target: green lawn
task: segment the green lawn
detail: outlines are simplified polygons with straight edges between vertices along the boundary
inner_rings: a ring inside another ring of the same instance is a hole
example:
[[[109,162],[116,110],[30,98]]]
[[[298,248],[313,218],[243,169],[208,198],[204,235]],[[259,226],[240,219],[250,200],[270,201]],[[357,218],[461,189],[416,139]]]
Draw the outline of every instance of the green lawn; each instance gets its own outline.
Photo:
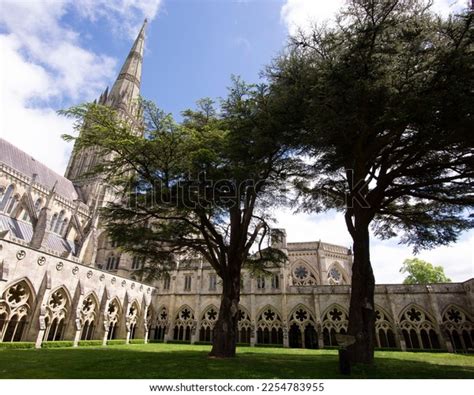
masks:
[[[146,345],[118,345],[101,348],[92,347],[45,349],[24,349],[0,350],[0,378],[141,378],[145,379],[160,378],[186,379],[191,378],[264,379],[278,378],[295,379],[316,379],[343,378],[338,373],[338,359],[336,350],[313,350],[239,347],[237,358],[229,360],[219,360],[206,358],[211,346],[164,344],[148,344]],[[375,366],[367,369],[355,368],[351,377],[360,378],[474,378],[474,355],[461,355],[442,353],[376,352],[376,361]]]

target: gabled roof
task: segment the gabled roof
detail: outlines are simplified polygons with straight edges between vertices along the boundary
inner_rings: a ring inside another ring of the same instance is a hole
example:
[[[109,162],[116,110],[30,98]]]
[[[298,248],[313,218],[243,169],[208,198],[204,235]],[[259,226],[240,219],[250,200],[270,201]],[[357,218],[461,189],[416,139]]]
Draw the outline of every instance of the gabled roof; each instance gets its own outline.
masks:
[[[49,190],[51,190],[57,180],[56,193],[69,200],[73,201],[78,199],[78,195],[72,182],[63,176],[56,173],[45,165],[7,141],[1,138],[0,139],[0,162],[30,178],[36,173],[36,182]]]

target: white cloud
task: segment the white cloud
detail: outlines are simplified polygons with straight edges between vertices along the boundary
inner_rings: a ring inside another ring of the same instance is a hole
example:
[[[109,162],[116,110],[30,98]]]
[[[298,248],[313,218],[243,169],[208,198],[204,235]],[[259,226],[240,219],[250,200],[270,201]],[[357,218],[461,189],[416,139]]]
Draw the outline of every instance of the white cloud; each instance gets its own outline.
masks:
[[[282,20],[286,26],[290,34],[295,34],[299,29],[308,30],[314,23],[321,24],[326,22],[330,23],[334,21],[334,17],[338,11],[347,2],[343,0],[287,0],[281,9],[280,14]],[[467,0],[435,0],[432,9],[436,12],[445,15],[456,12],[466,7]]]
[[[331,211],[325,214],[311,215],[301,213],[294,214],[288,210],[280,210],[275,214],[277,221],[276,227],[285,228],[287,232],[287,238],[288,242],[312,241],[320,241],[350,247],[352,243],[351,238],[347,230],[342,213]],[[439,247],[432,250],[422,251],[417,257],[425,260],[435,265],[442,265],[445,269],[445,273],[454,281],[462,282],[474,276],[474,230],[464,234],[457,243],[447,247]],[[399,272],[404,260],[413,256],[412,250],[409,246],[397,244],[399,240],[393,239],[385,241],[378,240],[372,233],[371,240],[371,261],[377,283],[401,283],[405,276]]]
[[[126,34],[127,39],[131,32],[135,35],[145,16],[152,19],[156,16],[161,0],[145,0],[139,1],[123,0],[111,2],[104,0],[52,0],[32,1],[0,0],[0,25],[5,33],[0,35],[0,45],[2,56],[0,64],[0,135],[27,152],[59,173],[64,173],[71,146],[62,141],[60,134],[71,132],[71,122],[56,114],[56,109],[94,99],[116,75],[117,61],[111,57],[92,52],[82,45],[80,33],[67,25],[63,18],[69,13],[73,16],[99,22],[105,21],[116,32]]]
[[[351,245],[351,240],[346,228],[342,214],[330,212],[322,215],[292,214],[287,211],[277,215],[278,226],[286,228],[289,241],[316,241],[320,239],[326,242],[339,244],[347,246]],[[314,24],[331,23],[336,13],[344,4],[346,0],[287,0],[281,9],[280,15],[290,34],[294,34],[300,29],[307,30]],[[443,266],[447,275],[454,281],[463,281],[474,276],[474,230],[466,234],[455,244],[449,247],[441,247],[428,251],[423,251],[417,256],[434,264]],[[399,272],[403,260],[412,256],[412,251],[409,247],[397,244],[397,241],[379,241],[372,236],[371,249],[371,258],[377,283],[395,283],[403,281],[404,275]],[[433,10],[443,15],[457,12],[466,7],[467,0],[434,0]]]

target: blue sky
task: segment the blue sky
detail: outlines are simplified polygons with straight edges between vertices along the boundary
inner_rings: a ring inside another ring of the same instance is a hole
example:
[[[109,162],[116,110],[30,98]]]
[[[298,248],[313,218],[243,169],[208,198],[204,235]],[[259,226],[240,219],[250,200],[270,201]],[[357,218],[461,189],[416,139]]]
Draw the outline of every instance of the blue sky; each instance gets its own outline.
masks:
[[[0,0],[0,48],[2,55],[0,66],[0,135],[60,173],[64,171],[72,147],[59,137],[72,131],[71,121],[57,115],[56,110],[96,98],[105,87],[112,84],[145,17],[149,19],[142,80],[142,95],[178,117],[181,111],[192,106],[197,99],[207,96],[213,98],[224,96],[232,74],[240,75],[249,82],[258,82],[259,73],[285,45],[287,36],[298,28],[307,29],[311,22],[330,21],[344,0],[63,0]],[[350,239],[340,214],[331,212],[323,215],[294,214],[286,210],[276,210],[277,226],[286,228],[289,241],[307,241],[318,240],[350,246]],[[419,257],[444,266],[448,275],[455,281],[463,281],[474,275],[474,232],[468,232],[455,245],[421,253]],[[404,278],[398,271],[403,260],[412,255],[410,250],[397,244],[397,239],[382,242],[373,239],[371,254],[377,283],[398,283]],[[435,0],[435,10],[445,15],[465,5],[465,0]]]

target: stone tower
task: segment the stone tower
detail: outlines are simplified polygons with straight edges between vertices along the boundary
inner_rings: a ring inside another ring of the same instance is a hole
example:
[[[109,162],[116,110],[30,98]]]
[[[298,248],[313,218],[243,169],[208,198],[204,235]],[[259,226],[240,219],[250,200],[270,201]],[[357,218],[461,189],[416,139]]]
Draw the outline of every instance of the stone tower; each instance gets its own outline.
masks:
[[[142,27],[121,69],[119,74],[110,91],[107,87],[96,102],[99,104],[108,106],[117,111],[119,117],[126,121],[137,135],[143,133],[141,109],[139,103],[143,56],[145,36],[145,31],[147,22],[146,18]],[[84,202],[92,209],[102,205],[104,197],[103,183],[101,179],[97,177],[90,177],[84,176],[89,172],[102,160],[99,154],[92,148],[79,150],[74,147],[65,173],[65,177],[72,181],[80,194]]]
[[[79,199],[89,206],[91,217],[86,236],[81,248],[79,258],[85,263],[101,267],[112,266],[114,271],[125,270],[129,263],[129,257],[122,257],[116,246],[112,245],[105,231],[97,210],[114,199],[114,192],[101,176],[87,174],[104,159],[95,148],[79,149],[75,146],[72,153],[64,176],[72,181],[79,195]],[[139,102],[145,35],[147,21],[146,18],[110,92],[108,86],[96,102],[114,109],[117,113],[118,117],[126,122],[137,135],[143,135],[143,124],[141,107]]]

